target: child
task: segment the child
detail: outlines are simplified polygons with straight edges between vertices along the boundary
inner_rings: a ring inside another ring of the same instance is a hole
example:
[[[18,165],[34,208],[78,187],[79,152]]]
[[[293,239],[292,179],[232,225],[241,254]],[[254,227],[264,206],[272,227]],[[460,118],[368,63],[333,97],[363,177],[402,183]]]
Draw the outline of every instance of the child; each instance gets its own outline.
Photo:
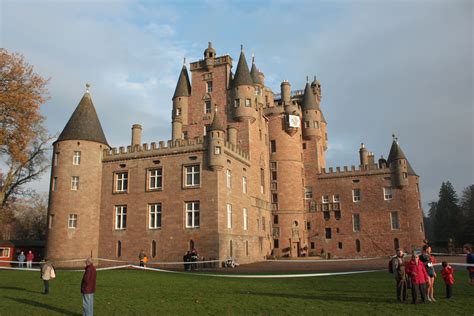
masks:
[[[443,269],[441,273],[446,285],[446,298],[449,299],[452,297],[452,287],[454,283],[454,279],[453,274],[454,271],[452,267],[445,261],[443,261],[442,264]]]

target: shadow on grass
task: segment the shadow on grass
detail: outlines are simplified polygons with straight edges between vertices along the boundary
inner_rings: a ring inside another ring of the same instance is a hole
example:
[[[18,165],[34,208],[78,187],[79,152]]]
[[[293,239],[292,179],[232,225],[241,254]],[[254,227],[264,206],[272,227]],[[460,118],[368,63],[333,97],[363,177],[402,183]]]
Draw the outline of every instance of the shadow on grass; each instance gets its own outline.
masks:
[[[15,301],[19,303],[25,304],[45,309],[59,313],[67,315],[81,315],[80,313],[76,313],[62,308],[57,307],[43,303],[31,300],[18,298],[8,297],[4,296],[5,299],[9,299]]]
[[[0,286],[0,290],[14,290],[26,292],[31,293],[41,293],[41,291],[33,291],[25,288],[10,286]]]
[[[336,295],[301,295],[286,293],[276,293],[254,292],[240,292],[239,294],[249,295],[278,297],[285,298],[299,299],[312,300],[319,300],[341,302],[341,301],[350,302],[373,303],[387,303],[392,304],[396,301],[394,299],[371,297],[342,296]]]

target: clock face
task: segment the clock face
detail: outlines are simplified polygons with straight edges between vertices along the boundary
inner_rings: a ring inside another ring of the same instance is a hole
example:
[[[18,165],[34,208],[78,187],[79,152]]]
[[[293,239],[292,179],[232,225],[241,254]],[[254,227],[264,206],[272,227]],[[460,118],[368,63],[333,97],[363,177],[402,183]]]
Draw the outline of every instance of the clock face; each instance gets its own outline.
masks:
[[[295,115],[289,115],[289,126],[295,128],[299,128],[300,126],[300,117]]]

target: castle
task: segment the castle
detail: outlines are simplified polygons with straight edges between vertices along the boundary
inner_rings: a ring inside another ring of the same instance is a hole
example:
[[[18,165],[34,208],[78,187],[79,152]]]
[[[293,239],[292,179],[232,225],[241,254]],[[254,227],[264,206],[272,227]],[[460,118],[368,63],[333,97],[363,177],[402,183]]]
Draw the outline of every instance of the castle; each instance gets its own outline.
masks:
[[[265,77],[253,62],[250,70],[242,49],[234,74],[230,55],[218,56],[210,42],[202,60],[190,63],[191,81],[185,64],[182,68],[172,100],[172,140],[148,144],[141,144],[141,125],[132,125],[131,145],[117,149],[109,146],[96,113],[89,91],[85,93],[61,134],[54,143],[48,218],[47,255],[53,260],[84,258],[88,256],[136,262],[140,250],[144,250],[152,261],[181,261],[185,251],[196,247],[202,257],[223,260],[231,257],[242,263],[261,261],[267,256],[290,257],[321,255],[334,258],[363,257],[391,254],[398,247],[409,249],[422,243],[424,231],[418,178],[394,136],[387,160],[381,158],[376,162],[373,155],[361,144],[359,166],[326,168],[325,153],[328,147],[327,124],[320,106],[322,96],[320,81],[307,82],[304,91],[292,91],[289,81],[281,82],[281,93],[276,94],[265,85]]]

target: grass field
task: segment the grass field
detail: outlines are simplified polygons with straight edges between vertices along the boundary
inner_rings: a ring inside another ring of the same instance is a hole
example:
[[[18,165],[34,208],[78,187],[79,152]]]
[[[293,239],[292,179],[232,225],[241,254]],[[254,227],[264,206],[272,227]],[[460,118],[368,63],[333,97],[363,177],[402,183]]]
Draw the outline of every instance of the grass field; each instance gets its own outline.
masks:
[[[95,296],[95,315],[199,315],[203,314],[218,315],[405,315],[412,313],[419,315],[474,315],[474,287],[467,285],[467,272],[463,269],[456,273],[456,283],[454,287],[454,298],[448,301],[444,297],[444,284],[441,279],[437,279],[435,293],[437,303],[412,305],[396,303],[393,277],[387,272],[378,272],[352,275],[283,279],[233,279],[195,275],[191,273],[175,274],[149,271],[129,270],[99,271],[97,278],[97,290]],[[56,279],[50,282],[50,295],[42,295],[42,282],[39,277],[39,272],[0,270],[0,315],[56,315],[60,314],[77,315],[82,314],[82,299],[80,291],[81,272],[65,271],[58,271]]]

